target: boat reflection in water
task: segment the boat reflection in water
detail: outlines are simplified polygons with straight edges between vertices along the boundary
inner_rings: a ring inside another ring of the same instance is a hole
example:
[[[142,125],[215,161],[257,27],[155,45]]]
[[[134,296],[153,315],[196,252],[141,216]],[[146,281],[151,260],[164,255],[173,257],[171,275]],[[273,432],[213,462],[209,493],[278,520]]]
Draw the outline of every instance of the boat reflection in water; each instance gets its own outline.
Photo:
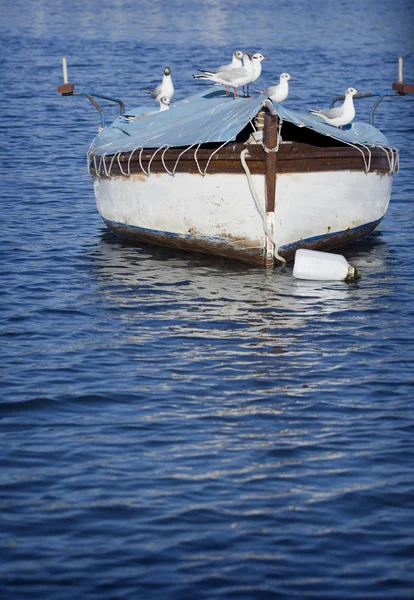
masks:
[[[294,279],[291,272],[267,271],[219,258],[158,248],[154,246],[130,247],[105,232],[91,256],[95,269],[97,288],[96,302],[103,303],[110,322],[110,331],[117,327],[120,333],[109,341],[114,348],[127,355],[130,362],[129,377],[154,400],[165,394],[187,398],[200,397],[221,400],[217,410],[256,411],[264,398],[273,398],[268,410],[275,411],[274,399],[278,397],[282,403],[289,397],[307,395],[316,389],[320,392],[365,381],[365,370],[349,369],[349,362],[355,361],[354,352],[368,352],[377,344],[379,323],[373,326],[372,314],[381,315],[380,305],[391,290],[388,261],[389,247],[378,238],[350,247],[347,257],[361,271],[362,279],[353,283],[303,281]],[[223,401],[228,397],[232,399],[230,406]],[[374,351],[372,360],[379,360]]]
[[[356,265],[362,276],[361,281],[352,283],[304,281],[292,278],[292,266],[284,272],[265,271],[236,262],[231,262],[225,259],[143,245],[139,247],[125,244],[104,230],[99,244],[92,256],[99,283],[100,294],[121,308],[126,308],[130,319],[132,310],[136,309],[138,315],[157,320],[171,320],[174,328],[181,328],[191,322],[199,334],[205,323],[211,333],[213,318],[218,328],[216,332],[218,337],[226,336],[226,328],[217,325],[227,322],[232,331],[242,325],[270,325],[282,329],[303,327],[315,314],[321,317],[338,311],[353,310],[365,310],[368,304],[389,293],[388,245],[380,240],[379,235],[374,235],[368,240],[348,247],[347,257],[350,263]]]

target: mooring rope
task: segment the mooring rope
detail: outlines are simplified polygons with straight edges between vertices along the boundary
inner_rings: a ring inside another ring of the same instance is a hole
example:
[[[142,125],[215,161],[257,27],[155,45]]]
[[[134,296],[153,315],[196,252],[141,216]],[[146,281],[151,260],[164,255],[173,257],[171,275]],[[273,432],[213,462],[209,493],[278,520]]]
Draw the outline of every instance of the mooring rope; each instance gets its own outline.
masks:
[[[262,224],[264,232],[268,239],[273,243],[274,247],[274,257],[284,264],[284,268],[286,264],[286,260],[278,253],[279,249],[279,245],[277,241],[268,229],[266,222],[266,215],[262,208],[256,191],[254,185],[250,170],[245,159],[245,155],[249,149],[245,148],[241,152],[240,157],[241,163],[246,174],[250,190],[257,210],[262,220]]]

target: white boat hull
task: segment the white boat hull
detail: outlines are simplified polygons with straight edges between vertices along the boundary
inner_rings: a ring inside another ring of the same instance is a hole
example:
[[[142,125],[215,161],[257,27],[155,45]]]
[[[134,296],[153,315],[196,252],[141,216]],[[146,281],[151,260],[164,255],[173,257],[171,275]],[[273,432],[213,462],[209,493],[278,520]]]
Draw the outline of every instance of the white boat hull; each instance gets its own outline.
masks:
[[[133,174],[128,177],[119,176],[108,178],[94,177],[95,196],[98,210],[108,227],[119,235],[139,241],[221,255],[251,263],[264,264],[269,245],[264,229],[271,230],[278,245],[280,254],[290,260],[298,246],[316,249],[339,247],[369,234],[378,224],[386,213],[391,195],[392,173],[348,171],[283,173],[277,175],[275,211],[266,215],[265,224],[255,204],[245,173],[208,173],[204,176],[178,172],[173,176],[167,173]],[[265,175],[252,175],[252,180],[262,214],[265,210]]]

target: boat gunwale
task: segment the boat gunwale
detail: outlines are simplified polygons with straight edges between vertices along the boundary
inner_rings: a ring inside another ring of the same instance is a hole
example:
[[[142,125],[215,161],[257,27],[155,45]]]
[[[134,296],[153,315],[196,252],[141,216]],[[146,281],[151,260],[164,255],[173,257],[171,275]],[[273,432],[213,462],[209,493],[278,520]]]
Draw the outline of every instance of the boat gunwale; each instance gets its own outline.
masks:
[[[204,175],[221,173],[225,174],[244,173],[239,156],[242,150],[247,148],[246,159],[252,174],[264,174],[266,153],[261,143],[248,144],[234,142],[218,148],[187,148],[169,147],[164,149],[158,148],[140,148],[133,151],[98,156],[92,153],[88,156],[90,176],[108,178],[138,174],[183,173]],[[277,152],[276,174],[350,170],[348,171],[378,172],[383,175],[390,174],[393,170],[390,165],[390,150],[381,147],[353,146],[335,146],[321,147],[299,142],[282,142]],[[394,156],[398,151],[392,150]]]

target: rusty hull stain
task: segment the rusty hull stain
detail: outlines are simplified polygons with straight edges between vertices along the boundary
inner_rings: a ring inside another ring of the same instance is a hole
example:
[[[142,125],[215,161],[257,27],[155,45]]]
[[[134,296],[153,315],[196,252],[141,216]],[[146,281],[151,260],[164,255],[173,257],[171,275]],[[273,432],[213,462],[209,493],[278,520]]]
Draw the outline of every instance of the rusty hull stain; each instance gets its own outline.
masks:
[[[210,255],[221,256],[225,258],[253,265],[265,267],[269,264],[265,255],[264,247],[259,241],[249,240],[232,236],[226,233],[222,234],[222,239],[187,237],[176,235],[170,235],[160,232],[149,231],[110,222],[104,220],[108,228],[118,236],[139,244],[145,243],[187,251]],[[279,254],[285,258],[287,262],[294,260],[296,249],[303,248],[325,251],[337,249],[364,238],[372,232],[381,220],[351,231],[349,227],[344,231],[332,234],[324,239],[318,238],[305,241],[299,241],[291,246],[279,249]],[[279,266],[277,259],[274,265]]]
[[[111,223],[103,219],[110,230],[121,238],[125,238],[133,242],[153,244],[158,246],[171,248],[211,255],[221,256],[225,258],[236,260],[248,264],[264,266],[265,264],[263,245],[259,247],[248,247],[244,244],[242,239],[238,239],[239,244],[234,244],[230,241],[204,238],[202,239],[184,237],[149,231],[145,231],[124,225]]]

